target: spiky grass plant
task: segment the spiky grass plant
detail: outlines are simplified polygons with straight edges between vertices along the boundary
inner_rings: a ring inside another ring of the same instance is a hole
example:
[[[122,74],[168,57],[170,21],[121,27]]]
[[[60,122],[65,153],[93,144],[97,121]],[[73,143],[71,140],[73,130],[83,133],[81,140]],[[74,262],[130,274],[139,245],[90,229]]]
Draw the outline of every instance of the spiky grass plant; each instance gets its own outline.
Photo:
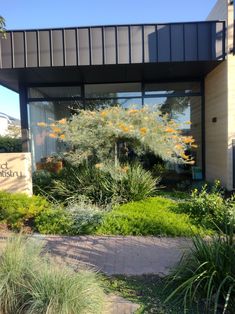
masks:
[[[65,314],[96,314],[103,313],[104,296],[103,291],[99,284],[96,274],[90,271],[81,271],[76,273],[71,269],[53,264],[48,258],[42,256],[42,246],[35,241],[20,236],[11,238],[8,242],[4,251],[0,259],[0,313],[3,314]]]
[[[25,302],[24,295],[22,288],[30,277],[34,269],[40,258],[39,256],[41,251],[41,245],[35,243],[35,241],[30,241],[26,239],[21,236],[14,236],[7,241],[5,250],[3,252],[0,258],[0,313],[9,314],[17,313],[17,312],[24,302]]]
[[[193,246],[189,253],[183,256],[182,260],[173,272],[167,277],[167,290],[171,288],[171,292],[165,302],[174,301],[177,303],[183,303],[184,309],[184,313],[188,313],[188,309],[195,307],[204,313],[234,313],[235,305],[235,245],[234,234],[230,232],[230,234],[218,236],[211,239],[204,239],[198,236],[193,239]]]

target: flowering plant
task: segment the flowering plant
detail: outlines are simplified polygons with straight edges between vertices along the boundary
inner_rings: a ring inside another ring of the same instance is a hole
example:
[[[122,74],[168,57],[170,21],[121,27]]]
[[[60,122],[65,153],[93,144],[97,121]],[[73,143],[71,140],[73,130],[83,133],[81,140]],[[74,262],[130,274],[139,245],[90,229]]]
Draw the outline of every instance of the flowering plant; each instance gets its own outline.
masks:
[[[170,120],[168,116],[147,107],[140,109],[126,109],[119,107],[112,107],[93,111],[87,110],[80,110],[68,120],[64,119],[57,121],[47,125],[43,123],[38,123],[39,126],[48,127],[48,136],[65,141],[73,147],[73,155],[77,155],[77,159],[81,162],[85,159],[90,158],[94,158],[98,165],[106,164],[113,160],[117,167],[119,163],[118,143],[125,143],[126,154],[132,149],[136,154],[140,154],[146,151],[150,151],[165,160],[177,163],[187,163],[194,164],[192,158],[184,153],[190,148],[196,148],[195,141],[192,136],[184,136],[180,129],[180,125],[173,120]]]

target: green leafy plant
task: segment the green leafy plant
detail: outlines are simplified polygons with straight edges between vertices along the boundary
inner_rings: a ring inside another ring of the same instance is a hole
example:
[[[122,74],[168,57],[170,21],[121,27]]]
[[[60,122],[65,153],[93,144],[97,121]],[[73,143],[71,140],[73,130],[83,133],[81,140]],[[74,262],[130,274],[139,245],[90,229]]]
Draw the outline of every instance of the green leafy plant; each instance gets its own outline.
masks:
[[[50,234],[69,235],[73,235],[72,226],[73,228],[73,221],[71,215],[68,214],[64,209],[58,208],[52,208],[42,211],[35,219],[35,229],[41,233],[42,234]]]
[[[103,220],[104,214],[106,212],[99,207],[86,200],[80,200],[82,201],[71,204],[66,208],[66,211],[68,211],[72,218],[73,224],[72,228],[72,232],[74,235],[79,234],[89,234],[94,233]]]
[[[184,309],[184,313],[188,313],[189,309],[195,306],[203,313],[233,313],[235,306],[235,245],[233,231],[229,235],[225,235],[213,237],[212,239],[206,239],[199,237],[195,237],[193,240],[193,246],[188,253],[184,255],[180,263],[167,278],[167,283],[166,290],[171,292],[165,302],[173,301],[179,304],[183,304]]]
[[[43,211],[51,208],[52,206],[44,197],[38,196],[34,196],[30,197],[25,194],[19,193],[11,193],[0,191],[0,219],[5,221],[11,229],[19,230],[23,227],[29,225],[33,228],[34,224],[34,220],[37,215]]]
[[[0,136],[0,152],[21,152],[22,150],[22,140],[19,138],[15,138],[7,136]]]
[[[181,210],[189,214],[198,224],[208,226],[206,227],[216,229],[220,228],[224,229],[225,226],[224,221],[228,214],[232,214],[235,206],[235,199],[233,196],[227,199],[224,198],[222,188],[221,190],[220,182],[216,181],[209,191],[207,183],[204,185],[200,191],[198,189],[194,189],[188,202],[181,205]]]
[[[35,241],[20,236],[11,238],[8,242],[4,251],[0,258],[0,313],[11,314],[19,313],[26,314],[33,314],[35,313],[42,314],[46,313],[51,314],[59,314],[82,313],[100,314],[104,312],[104,294],[96,274],[90,271],[80,271],[76,273],[70,269],[60,265],[56,265],[44,256],[42,256],[42,246]]]
[[[39,170],[34,172],[32,177],[33,183],[33,193],[37,195],[45,195],[49,197],[50,199],[53,179],[57,178],[56,177],[56,174],[54,174],[48,171],[44,170]]]
[[[174,212],[178,206],[178,202],[161,197],[152,197],[154,198],[149,198],[143,201],[135,202],[124,204],[117,208],[106,214],[103,221],[98,229],[96,233],[99,234],[135,235],[172,236],[191,236],[195,234],[206,234],[211,232],[194,225],[187,214],[178,214]]]

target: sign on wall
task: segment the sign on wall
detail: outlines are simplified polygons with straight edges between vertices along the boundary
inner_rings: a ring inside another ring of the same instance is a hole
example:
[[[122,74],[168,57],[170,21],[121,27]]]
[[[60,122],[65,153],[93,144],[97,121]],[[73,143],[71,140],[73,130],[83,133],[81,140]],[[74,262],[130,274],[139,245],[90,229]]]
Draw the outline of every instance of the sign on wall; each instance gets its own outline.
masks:
[[[0,190],[11,192],[18,192],[25,193],[32,196],[32,182],[31,153],[0,153]]]

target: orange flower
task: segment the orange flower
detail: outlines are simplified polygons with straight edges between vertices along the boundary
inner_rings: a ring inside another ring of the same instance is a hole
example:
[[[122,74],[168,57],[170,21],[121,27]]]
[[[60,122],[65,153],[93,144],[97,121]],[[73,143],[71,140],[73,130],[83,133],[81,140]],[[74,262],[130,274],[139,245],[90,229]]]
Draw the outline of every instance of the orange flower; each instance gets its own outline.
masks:
[[[181,157],[186,160],[190,159],[189,158],[189,156],[184,153],[181,153]]]
[[[37,126],[42,127],[46,127],[48,125],[44,122],[39,122],[38,121]]]
[[[168,133],[174,133],[177,131],[174,129],[169,127],[164,130]]]
[[[194,148],[198,148],[198,145],[194,144],[192,144],[191,147]]]
[[[61,140],[64,140],[65,139],[65,135],[63,134],[61,134],[60,137]]]
[[[143,127],[141,129],[140,127],[140,132],[143,136],[144,135],[147,133],[147,128]]]
[[[51,126],[52,131],[56,133],[60,133],[62,131],[59,127],[55,126]]]
[[[64,118],[60,120],[57,122],[60,124],[66,124],[66,119]]]
[[[57,138],[57,135],[53,133],[49,133],[49,137],[52,138]]]
[[[102,117],[106,117],[107,116],[107,112],[105,111],[101,111],[100,114]]]
[[[175,147],[177,149],[182,149],[183,147],[183,145],[181,144],[176,144]]]
[[[135,109],[131,109],[127,112],[130,114],[133,114],[138,112],[140,110]]]
[[[189,144],[195,142],[195,140],[191,137],[185,137],[183,140],[183,141],[185,144]]]
[[[99,169],[102,168],[103,164],[101,163],[97,163],[96,165],[95,163],[95,168]]]

